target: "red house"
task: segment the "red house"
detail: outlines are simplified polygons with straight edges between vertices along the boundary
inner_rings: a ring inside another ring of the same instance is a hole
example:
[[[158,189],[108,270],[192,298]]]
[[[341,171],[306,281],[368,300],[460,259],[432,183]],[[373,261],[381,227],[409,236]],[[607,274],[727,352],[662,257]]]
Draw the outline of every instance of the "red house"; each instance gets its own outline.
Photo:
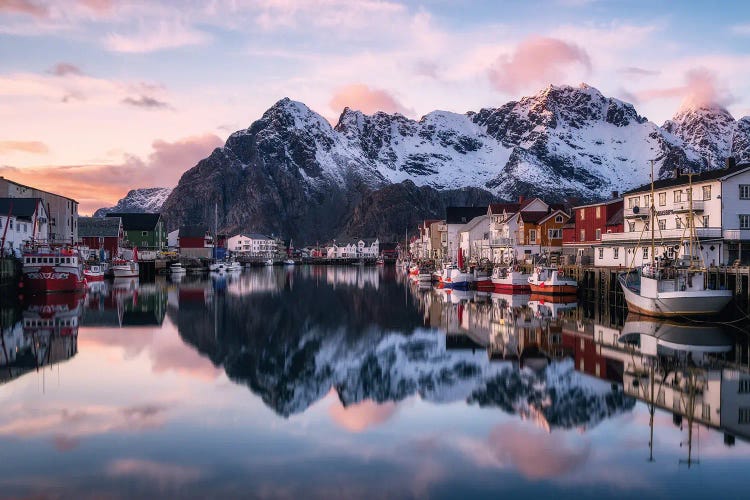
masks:
[[[78,217],[78,243],[87,246],[92,250],[98,251],[103,248],[106,254],[104,258],[111,258],[118,255],[124,236],[122,221],[121,217],[108,217],[104,218],[84,217]]]
[[[623,199],[619,197],[617,192],[613,192],[613,197],[608,200],[596,203],[574,207],[572,211],[572,217],[568,224],[563,228],[563,254],[577,256],[579,264],[586,264],[585,260],[593,258],[593,246],[600,243],[602,234],[617,232],[623,232],[622,217],[617,217],[618,213],[622,215],[623,207]]]
[[[214,244],[212,236],[206,226],[182,226],[179,228],[178,241],[178,245],[182,256],[197,258],[211,258],[213,254],[213,250]]]

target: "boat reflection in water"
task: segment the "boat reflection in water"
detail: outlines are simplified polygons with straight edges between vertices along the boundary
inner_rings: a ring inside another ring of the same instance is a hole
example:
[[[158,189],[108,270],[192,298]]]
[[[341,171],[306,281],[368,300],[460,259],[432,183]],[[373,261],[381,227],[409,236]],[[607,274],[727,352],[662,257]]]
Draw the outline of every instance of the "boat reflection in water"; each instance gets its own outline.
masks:
[[[83,295],[76,293],[61,293],[26,297],[22,303],[23,309],[20,315],[20,321],[10,323],[2,329],[0,357],[0,382],[7,382],[30,372],[39,370],[44,367],[61,363],[76,355],[79,324],[82,312]]]

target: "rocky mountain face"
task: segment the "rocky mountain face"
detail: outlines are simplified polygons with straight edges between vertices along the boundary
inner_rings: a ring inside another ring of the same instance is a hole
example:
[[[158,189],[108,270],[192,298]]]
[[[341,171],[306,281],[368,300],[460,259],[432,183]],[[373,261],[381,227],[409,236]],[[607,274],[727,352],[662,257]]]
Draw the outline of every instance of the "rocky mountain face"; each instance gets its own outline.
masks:
[[[125,197],[119,200],[115,206],[107,208],[100,208],[94,213],[93,217],[105,217],[107,213],[114,212],[145,213],[143,212],[160,212],[163,204],[173,190],[170,188],[142,188],[129,191]]]
[[[283,98],[247,129],[233,133],[223,146],[185,173],[162,208],[170,228],[213,220],[214,206],[218,206],[221,228],[227,232],[252,231],[281,234],[304,242],[321,241],[346,233],[386,238],[402,232],[406,223],[425,214],[434,215],[458,195],[442,193],[468,187],[477,188],[463,204],[479,204],[486,191],[495,198],[514,199],[519,195],[542,196],[550,202],[574,196],[587,201],[605,197],[613,190],[623,191],[649,181],[649,160],[654,159],[660,176],[670,176],[675,168],[705,168],[704,157],[711,152],[711,167],[719,166],[730,153],[744,161],[750,152],[750,117],[736,121],[727,113],[708,108],[678,115],[662,128],[639,115],[631,104],[603,96],[598,90],[584,84],[578,87],[551,86],[532,96],[500,106],[463,114],[435,111],[415,121],[398,114],[377,113],[370,116],[345,108],[335,127],[303,104]]]

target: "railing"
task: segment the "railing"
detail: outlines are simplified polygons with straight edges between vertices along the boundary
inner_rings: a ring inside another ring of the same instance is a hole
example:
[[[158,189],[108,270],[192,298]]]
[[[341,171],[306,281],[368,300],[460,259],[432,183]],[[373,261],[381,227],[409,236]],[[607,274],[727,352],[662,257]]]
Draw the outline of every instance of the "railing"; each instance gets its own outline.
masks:
[[[515,239],[513,238],[491,238],[489,241],[490,246],[514,246],[515,244]]]
[[[675,213],[686,212],[690,211],[690,201],[686,201],[682,202],[674,203],[673,210]],[[704,200],[692,200],[692,210],[695,212],[702,212],[704,209]]]
[[[608,233],[602,234],[601,243],[627,241],[638,241],[639,239],[644,242],[650,241],[651,236],[650,229],[643,231],[626,232],[618,233]],[[657,240],[666,239],[679,239],[690,236],[690,229],[685,228],[675,229],[655,230],[654,235]],[[722,238],[722,229],[717,227],[712,227],[706,228],[700,227],[695,230],[697,238]],[[750,237],[750,231],[748,231],[748,237]]]
[[[649,208],[645,207],[635,206],[636,207],[624,208],[623,214],[625,218],[644,218],[648,217],[648,212]]]
[[[750,229],[733,229],[729,230],[723,230],[723,238],[727,240],[746,240],[750,239]]]

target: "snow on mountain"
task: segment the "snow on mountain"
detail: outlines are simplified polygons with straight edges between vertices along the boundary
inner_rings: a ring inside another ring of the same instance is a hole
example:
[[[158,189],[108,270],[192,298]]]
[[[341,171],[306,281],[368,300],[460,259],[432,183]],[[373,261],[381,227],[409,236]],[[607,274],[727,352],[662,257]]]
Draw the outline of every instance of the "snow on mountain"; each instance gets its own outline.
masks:
[[[105,217],[107,213],[116,212],[145,213],[143,212],[160,212],[161,208],[165,201],[172,192],[172,188],[142,188],[129,191],[125,197],[119,200],[115,206],[107,208],[100,208],[94,213],[94,217]]]
[[[748,139],[747,131],[738,130],[737,122],[727,110],[719,106],[704,105],[697,107],[686,107],[679,110],[671,120],[667,120],[663,125],[664,130],[674,135],[683,141],[698,154],[700,163],[711,168],[719,168],[723,166],[726,158],[734,154],[733,144],[736,133],[740,132],[740,138]]]

